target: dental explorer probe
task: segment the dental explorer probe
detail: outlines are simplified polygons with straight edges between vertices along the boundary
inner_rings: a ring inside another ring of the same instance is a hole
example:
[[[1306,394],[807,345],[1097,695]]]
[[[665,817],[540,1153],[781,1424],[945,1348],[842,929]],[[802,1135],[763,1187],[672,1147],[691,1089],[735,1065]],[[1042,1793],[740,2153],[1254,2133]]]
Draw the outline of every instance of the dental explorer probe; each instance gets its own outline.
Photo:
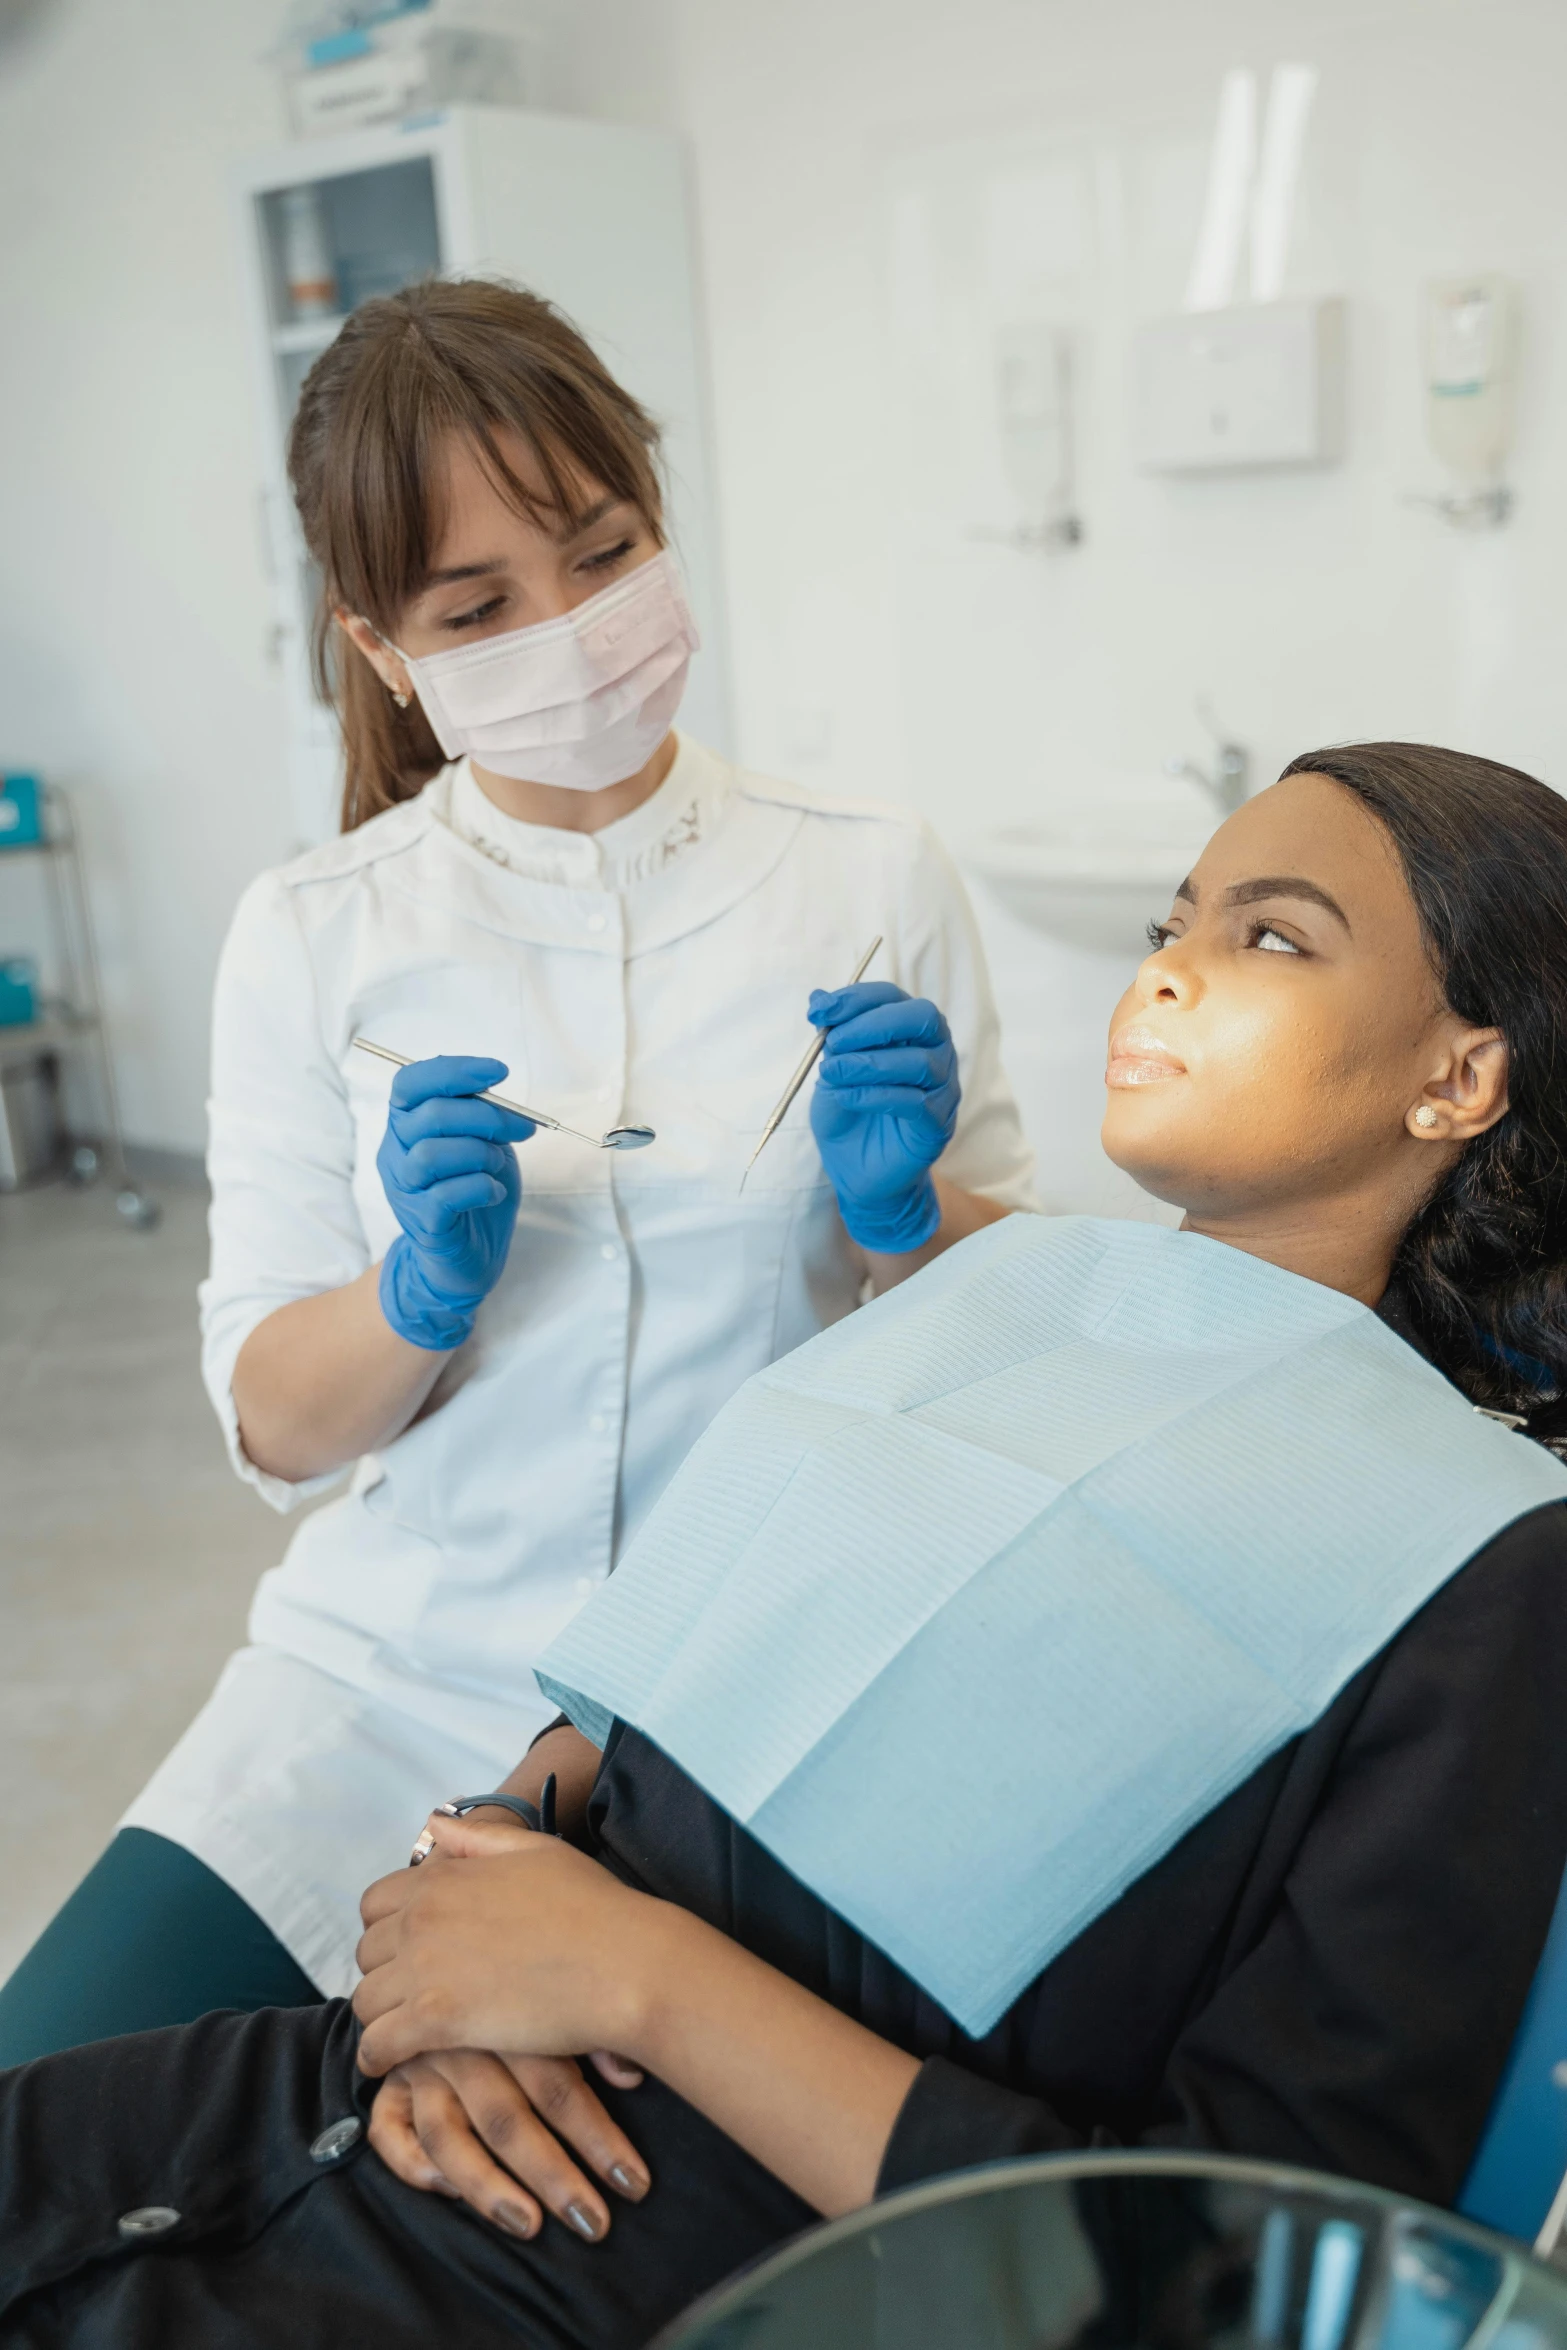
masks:
[[[777,1105],[766,1122],[760,1138],[742,1174],[740,1188],[742,1192],[751,1168],[781,1123],[822,1053],[826,1039],[826,1030],[818,1030]],[[846,985],[854,985],[860,981],[884,940],[879,933],[872,941]]]
[[[597,1149],[632,1150],[643,1148],[656,1140],[655,1130],[647,1126],[631,1125],[611,1128],[601,1138],[589,1135],[549,1115],[511,1100],[487,1089],[475,1097],[527,1119],[536,1126],[563,1134],[582,1141]],[[410,1058],[361,1036],[355,1036],[352,1041],[357,1049],[401,1067],[412,1066]]]

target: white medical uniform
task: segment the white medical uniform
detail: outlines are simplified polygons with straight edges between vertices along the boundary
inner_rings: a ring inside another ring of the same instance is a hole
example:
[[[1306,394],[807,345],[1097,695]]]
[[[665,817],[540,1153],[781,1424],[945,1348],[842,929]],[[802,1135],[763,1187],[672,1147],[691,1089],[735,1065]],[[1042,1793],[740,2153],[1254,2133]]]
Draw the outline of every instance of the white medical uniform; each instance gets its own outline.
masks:
[[[593,836],[522,825],[493,808],[460,762],[411,801],[256,881],[239,905],[216,982],[211,1113],[212,1266],[202,1292],[205,1376],[238,1472],[280,1511],[336,1482],[284,1483],[245,1458],[231,1394],[232,1366],[247,1335],[281,1304],[347,1284],[382,1256],[398,1229],[376,1170],[391,1071],[351,1047],[359,1033],[407,1055],[494,1054],[510,1070],[502,1091],[593,1133],[633,1120],[656,1128],[657,1144],[632,1156],[598,1152],[542,1130],[520,1147],[523,1199],[505,1272],[410,1428],[355,1466],[347,1490],[309,1515],[254,1599],[247,1647],[232,1658],[207,1706],[125,1817],[189,1848],[243,1896],[328,1995],[352,1988],[360,1891],[404,1859],[433,1802],[496,1785],[550,1714],[531,1676],[535,1657],[599,1583],[697,1435],[746,1377],[856,1306],[862,1279],[809,1128],[807,1087],[740,1191],[741,1170],[805,1042],[808,990],[843,981],[874,934],[885,935],[871,974],[933,998],[947,1013],[960,1057],[963,1103],[941,1172],[1008,1207],[1031,1207],[1031,1160],[999,1062],[996,1018],[972,918],[952,867],[923,822],[897,809],[832,800],[748,774],[683,738],[669,778],[644,806]]]

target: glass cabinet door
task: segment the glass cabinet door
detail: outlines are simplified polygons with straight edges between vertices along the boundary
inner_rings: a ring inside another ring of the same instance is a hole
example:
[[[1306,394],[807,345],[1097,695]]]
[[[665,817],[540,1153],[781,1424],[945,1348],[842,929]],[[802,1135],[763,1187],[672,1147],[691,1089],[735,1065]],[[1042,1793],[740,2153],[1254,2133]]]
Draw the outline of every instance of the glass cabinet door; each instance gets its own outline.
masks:
[[[265,284],[277,376],[279,414],[291,418],[301,383],[315,357],[333,340],[346,315],[361,302],[439,272],[443,267],[433,159],[424,155],[268,190],[258,198]]]

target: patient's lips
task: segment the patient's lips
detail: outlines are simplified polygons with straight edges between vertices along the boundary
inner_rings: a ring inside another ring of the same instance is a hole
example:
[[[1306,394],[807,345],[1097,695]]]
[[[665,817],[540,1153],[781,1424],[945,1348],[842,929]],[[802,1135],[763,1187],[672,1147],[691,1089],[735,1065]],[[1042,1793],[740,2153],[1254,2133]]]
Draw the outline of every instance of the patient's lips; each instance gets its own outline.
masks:
[[[1114,1088],[1130,1088],[1160,1083],[1186,1073],[1185,1064],[1150,1030],[1132,1024],[1112,1036],[1106,1072],[1106,1085]]]

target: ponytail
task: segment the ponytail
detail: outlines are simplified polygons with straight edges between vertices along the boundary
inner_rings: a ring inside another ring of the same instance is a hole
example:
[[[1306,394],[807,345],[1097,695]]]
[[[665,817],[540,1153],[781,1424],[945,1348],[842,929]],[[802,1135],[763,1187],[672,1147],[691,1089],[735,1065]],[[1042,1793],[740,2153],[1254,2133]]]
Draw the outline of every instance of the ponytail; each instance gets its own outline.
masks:
[[[344,766],[341,829],[344,833],[396,803],[414,798],[445,763],[445,756],[416,697],[400,709],[367,660],[338,646],[333,614],[323,608],[317,619],[312,650],[312,667],[318,694],[336,707],[342,741]]]

